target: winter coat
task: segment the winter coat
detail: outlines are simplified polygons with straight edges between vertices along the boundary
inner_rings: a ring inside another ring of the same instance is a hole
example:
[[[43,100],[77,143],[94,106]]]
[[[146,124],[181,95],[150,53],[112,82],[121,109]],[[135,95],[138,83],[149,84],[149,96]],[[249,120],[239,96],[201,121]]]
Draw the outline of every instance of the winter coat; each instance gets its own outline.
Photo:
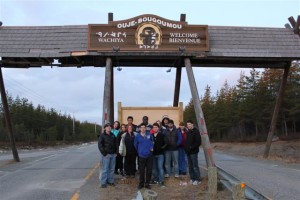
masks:
[[[105,156],[108,154],[116,154],[117,152],[118,145],[117,144],[117,140],[115,136],[111,132],[109,135],[105,132],[101,134],[98,141],[98,148],[102,155]]]
[[[153,145],[153,141],[151,141],[151,137],[150,133],[147,133],[146,131],[145,136],[142,136],[141,133],[138,133],[135,138],[134,143],[135,149],[137,150],[138,154],[139,157],[143,158],[147,158],[151,156],[152,154]]]
[[[165,135],[159,132],[155,137],[154,133],[152,136],[152,140],[154,144],[153,151],[153,155],[159,155],[163,154],[165,149],[167,145],[165,142]]]
[[[169,151],[173,151],[178,150],[178,146],[181,144],[182,138],[181,134],[177,131],[176,127],[174,126],[171,131],[169,128],[165,130],[165,142],[167,145],[167,149],[165,150]]]
[[[193,130],[188,130],[186,141],[186,146],[185,150],[187,154],[188,155],[195,154],[199,152],[199,148],[201,144],[201,138],[199,130],[196,128],[191,129]]]
[[[133,134],[131,135],[127,132],[123,134],[122,133],[121,140],[119,147],[119,151],[120,155],[125,156],[126,156],[126,153],[131,153],[132,155],[132,153],[136,154],[136,150],[134,146],[134,143],[135,137],[137,133],[135,132],[131,133]]]

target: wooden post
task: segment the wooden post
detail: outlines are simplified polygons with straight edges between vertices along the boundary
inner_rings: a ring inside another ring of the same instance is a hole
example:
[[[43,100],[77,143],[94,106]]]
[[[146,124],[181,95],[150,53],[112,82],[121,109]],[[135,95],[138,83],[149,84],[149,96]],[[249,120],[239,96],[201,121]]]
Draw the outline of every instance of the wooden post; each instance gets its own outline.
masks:
[[[177,67],[176,69],[176,73],[175,88],[174,94],[173,107],[178,107],[179,101],[180,89],[181,79],[182,67]]]
[[[103,111],[102,122],[102,126],[103,128],[105,124],[109,122],[110,112],[110,100],[111,90],[110,92],[111,86],[111,80],[112,62],[111,58],[107,57],[109,58],[106,58],[106,65],[105,76],[104,87],[103,104]]]
[[[245,198],[245,184],[243,183],[235,183],[234,185],[233,183],[232,190],[232,199],[235,200],[244,200]]]
[[[207,166],[210,167],[214,167],[215,165],[213,158],[213,154],[208,135],[206,124],[204,119],[204,115],[201,107],[200,100],[193,72],[190,59],[186,58],[184,59],[189,83],[192,95],[193,102],[197,120],[197,122],[201,136],[203,148]]]
[[[114,121],[114,69],[112,65],[111,72],[111,77],[110,82],[111,80],[110,89],[110,114],[109,119],[112,124]]]
[[[181,14],[180,16],[180,20],[181,22],[185,22],[186,20],[186,14]]]
[[[118,120],[121,124],[122,122],[122,103],[120,102],[118,102]],[[125,122],[124,121],[124,123],[125,123]]]
[[[9,108],[8,106],[6,93],[3,78],[2,71],[2,67],[0,67],[0,88],[1,96],[4,112],[6,122],[6,126],[8,130],[9,134],[10,141],[13,155],[13,157],[16,162],[20,162],[19,155],[18,157],[18,152],[16,147],[14,134],[13,132],[12,125]]]
[[[208,167],[208,188],[209,198],[210,200],[214,200],[217,199],[217,168],[215,167]]]
[[[108,23],[113,21],[113,13],[108,13]]]
[[[157,200],[157,196],[158,196],[156,192],[152,190],[147,190],[149,189],[145,190],[144,195],[144,200]]]
[[[289,65],[285,67],[284,72],[281,83],[275,106],[274,110],[270,127],[269,131],[265,148],[264,153],[264,158],[268,158],[271,145],[273,137],[276,127],[278,116],[283,99],[285,89],[289,72],[290,67]]]

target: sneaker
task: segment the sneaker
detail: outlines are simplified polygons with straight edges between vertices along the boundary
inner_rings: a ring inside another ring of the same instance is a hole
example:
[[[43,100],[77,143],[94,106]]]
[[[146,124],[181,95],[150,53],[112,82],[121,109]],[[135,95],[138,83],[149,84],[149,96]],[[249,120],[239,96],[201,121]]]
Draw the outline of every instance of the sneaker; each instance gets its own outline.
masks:
[[[159,182],[159,186],[161,187],[165,187],[164,182]]]
[[[146,183],[145,188],[150,190],[151,188],[151,187],[148,183],[147,185]]]
[[[199,181],[195,181],[191,184],[195,185],[199,185],[201,182]]]
[[[169,174],[165,174],[165,178],[169,178]]]
[[[101,185],[101,188],[106,188],[107,186],[108,185],[105,184]]]
[[[159,183],[158,182],[153,180],[151,182],[150,180],[150,185],[154,185]]]
[[[112,186],[116,186],[115,185],[114,183],[108,183],[108,185]]]
[[[175,174],[175,178],[179,178],[179,175],[177,174]]]

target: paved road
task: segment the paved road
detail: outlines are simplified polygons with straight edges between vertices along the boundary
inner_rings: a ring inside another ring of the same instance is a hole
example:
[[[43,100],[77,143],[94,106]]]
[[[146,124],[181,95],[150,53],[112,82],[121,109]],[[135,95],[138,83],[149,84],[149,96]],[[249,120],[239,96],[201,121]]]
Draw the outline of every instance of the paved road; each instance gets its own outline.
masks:
[[[300,164],[284,164],[280,162],[270,161],[261,160],[247,157],[228,155],[218,152],[214,152],[214,158],[218,166],[219,166],[234,176],[259,192],[263,194],[272,199],[281,200],[300,200]],[[199,154],[201,164],[205,163],[203,152]]]
[[[97,168],[99,161],[99,152],[96,144],[84,144],[86,145],[73,146],[57,150],[33,150],[20,153],[21,163],[3,164],[9,159],[11,159],[11,154],[0,153],[0,200],[15,200],[20,199],[24,200],[57,199],[70,199],[76,193],[77,189],[83,186]]]
[[[79,199],[95,199],[99,199],[98,180],[98,172],[99,154],[96,143],[95,143],[54,150],[33,150],[20,153],[21,163],[3,164],[12,157],[10,153],[0,153],[0,200],[11,200],[20,199],[25,200],[56,199]],[[218,165],[239,179],[258,191],[273,199],[284,200],[300,200],[300,164],[283,164],[279,162],[258,160],[246,157],[234,156],[218,153],[213,154]],[[199,154],[201,164],[205,165],[205,161],[202,150]]]

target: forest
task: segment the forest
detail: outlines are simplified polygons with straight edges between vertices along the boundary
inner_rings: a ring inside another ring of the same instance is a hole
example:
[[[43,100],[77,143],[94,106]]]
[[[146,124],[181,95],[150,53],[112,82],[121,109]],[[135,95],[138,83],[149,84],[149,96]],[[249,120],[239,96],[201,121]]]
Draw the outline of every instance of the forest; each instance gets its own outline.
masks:
[[[200,97],[203,112],[209,135],[212,141],[265,141],[267,137],[270,126],[275,104],[283,74],[283,70],[279,69],[262,69],[264,70],[251,69],[249,76],[242,71],[236,85],[230,86],[226,81],[220,89],[213,95],[211,91],[211,87],[207,85],[204,92],[204,95]],[[274,135],[280,138],[291,139],[300,137],[300,68],[293,65],[290,69],[283,101],[276,126],[276,131]],[[196,119],[192,99],[184,110],[184,120],[193,119],[196,123]]]
[[[34,106],[28,99],[18,97],[14,98],[9,94],[7,98],[12,120],[13,130],[17,144],[30,145],[53,145],[59,142],[69,143],[72,142],[88,142],[97,139],[97,135],[100,131],[100,126],[86,122],[81,122],[75,119],[73,120],[72,115],[62,114],[54,109],[47,109],[41,105]],[[0,103],[0,142],[9,142],[9,135],[6,128],[6,123],[2,103]]]

